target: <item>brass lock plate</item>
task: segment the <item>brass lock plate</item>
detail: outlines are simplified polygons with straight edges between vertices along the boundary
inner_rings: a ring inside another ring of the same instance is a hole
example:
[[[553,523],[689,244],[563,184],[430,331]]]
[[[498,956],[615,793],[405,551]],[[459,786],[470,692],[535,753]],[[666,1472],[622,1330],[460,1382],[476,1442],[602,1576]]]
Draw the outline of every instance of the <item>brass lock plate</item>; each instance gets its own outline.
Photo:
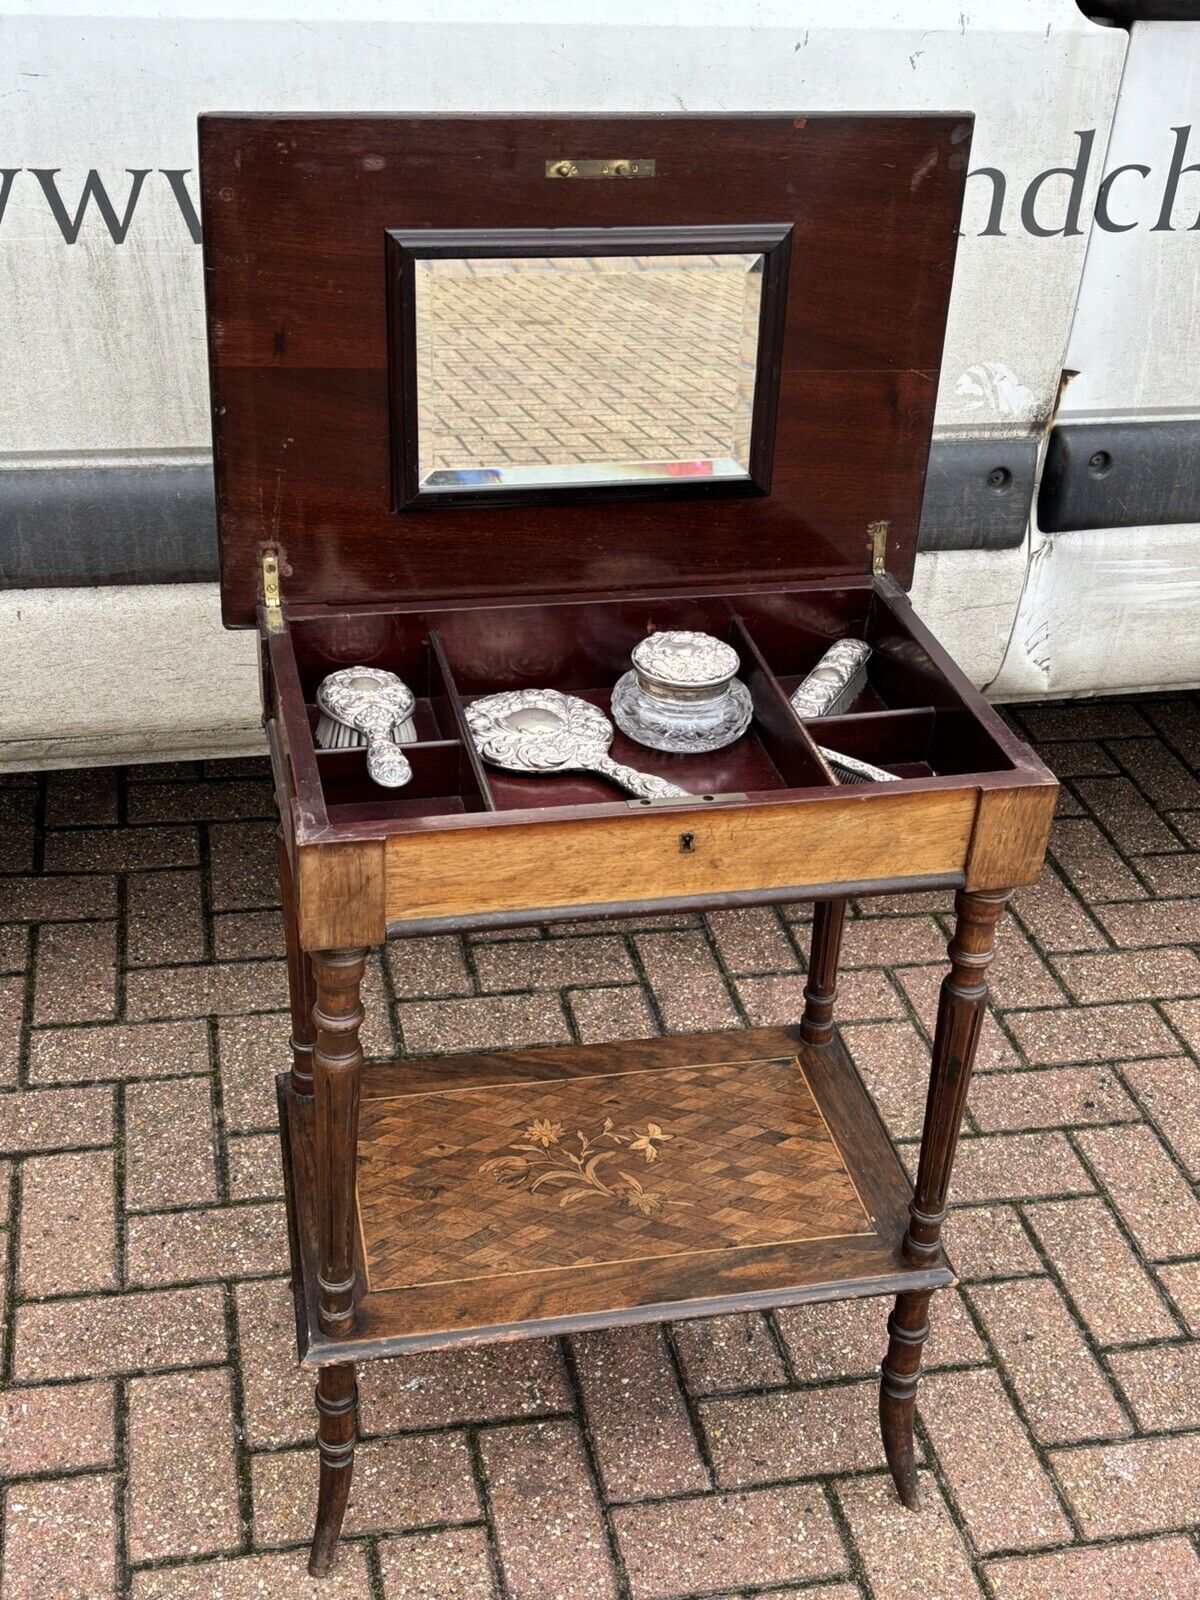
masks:
[[[655,176],[655,160],[642,158],[616,158],[594,159],[556,158],[545,161],[545,177],[555,179],[608,179],[651,178]]]

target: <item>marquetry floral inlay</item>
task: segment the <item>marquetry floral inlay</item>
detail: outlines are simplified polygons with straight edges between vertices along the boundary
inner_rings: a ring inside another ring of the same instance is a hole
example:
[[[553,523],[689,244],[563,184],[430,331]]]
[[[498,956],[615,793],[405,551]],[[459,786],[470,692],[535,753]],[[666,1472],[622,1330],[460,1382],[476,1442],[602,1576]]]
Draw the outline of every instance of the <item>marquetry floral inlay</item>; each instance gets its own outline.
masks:
[[[632,1126],[618,1130],[611,1118],[605,1118],[602,1127],[587,1134],[581,1129],[565,1137],[564,1124],[546,1119],[533,1120],[524,1130],[520,1140],[509,1147],[511,1153],[483,1163],[479,1171],[492,1175],[497,1183],[508,1188],[557,1193],[560,1209],[596,1197],[612,1200],[646,1216],[656,1215],[664,1205],[663,1195],[646,1188],[632,1172],[606,1164],[635,1154],[649,1164],[658,1158],[662,1145],[673,1137],[652,1121],[641,1130]]]

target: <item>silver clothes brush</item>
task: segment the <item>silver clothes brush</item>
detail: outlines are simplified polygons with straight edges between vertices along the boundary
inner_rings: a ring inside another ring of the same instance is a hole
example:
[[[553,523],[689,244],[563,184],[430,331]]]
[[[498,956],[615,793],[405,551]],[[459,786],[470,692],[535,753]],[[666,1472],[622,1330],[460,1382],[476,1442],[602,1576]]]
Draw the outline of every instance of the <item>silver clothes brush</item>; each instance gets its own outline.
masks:
[[[848,637],[834,643],[793,693],[789,700],[797,717],[804,720],[839,714],[850,707],[866,685],[866,665],[872,651],[865,642]]]

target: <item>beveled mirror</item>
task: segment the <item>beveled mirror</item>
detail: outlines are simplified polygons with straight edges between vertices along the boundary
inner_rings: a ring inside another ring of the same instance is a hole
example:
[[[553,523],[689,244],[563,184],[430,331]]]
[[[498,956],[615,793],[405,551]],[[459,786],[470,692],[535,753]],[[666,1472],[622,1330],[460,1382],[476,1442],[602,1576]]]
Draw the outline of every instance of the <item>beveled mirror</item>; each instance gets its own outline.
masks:
[[[790,228],[696,228],[406,232],[389,233],[395,507],[673,494],[768,493]]]

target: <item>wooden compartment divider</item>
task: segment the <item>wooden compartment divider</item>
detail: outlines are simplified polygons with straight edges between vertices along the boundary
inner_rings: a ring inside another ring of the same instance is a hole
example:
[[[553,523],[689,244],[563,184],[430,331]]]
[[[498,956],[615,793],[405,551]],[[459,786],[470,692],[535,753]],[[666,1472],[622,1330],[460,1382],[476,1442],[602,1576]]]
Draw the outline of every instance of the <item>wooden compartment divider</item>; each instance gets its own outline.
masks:
[[[808,733],[825,747],[886,768],[899,764],[922,762],[928,765],[927,756],[937,715],[933,707],[916,707],[893,711],[852,713],[809,720],[805,725]]]
[[[477,650],[475,629],[487,627],[491,608],[442,613],[451,626],[445,634],[435,614],[400,610],[344,620],[363,635],[364,659],[400,670],[417,694],[418,743],[409,749],[415,775],[412,785],[391,794],[375,789],[366,775],[364,750],[326,751],[314,748],[316,684],[339,658],[329,643],[329,618],[303,614],[267,644],[274,706],[295,771],[297,801],[315,821],[363,824],[465,813],[537,813],[549,807],[624,803],[614,791],[609,802],[604,785],[569,777],[539,779],[488,773],[470,735],[454,655]],[[752,747],[731,746],[718,795],[838,787],[817,744],[887,767],[903,781],[1008,771],[1012,765],[1001,731],[982,722],[957,688],[941,677],[929,703],[887,706],[874,685],[858,698],[863,709],[801,723],[788,698],[802,674],[777,670],[794,653],[785,630],[787,613],[775,607],[760,609],[758,596],[680,597],[672,606],[657,600],[640,626],[702,625],[726,639],[740,653],[742,678],[753,698]],[[583,695],[609,712],[608,693],[619,669],[593,660],[590,639],[577,662],[563,643],[570,638],[560,607],[533,606],[508,613],[514,641],[553,638],[556,667],[547,669],[548,686]],[[891,653],[882,669],[913,693],[928,686],[934,667],[911,625],[880,593],[861,592],[863,628]],[[475,660],[467,666],[471,695],[499,691],[526,673],[497,658],[492,678]],[[716,781],[711,762],[703,772],[691,758],[667,757],[669,775],[687,786],[698,773],[696,795]],[[795,665],[811,668],[820,641],[807,640]],[[631,641],[638,612],[622,604],[619,620]],[[664,761],[657,752],[641,751],[641,760],[652,771]],[[626,740],[623,759],[639,762],[639,748]]]
[[[699,798],[759,804],[840,787],[818,750],[819,744],[888,768],[906,787],[1011,780],[1028,762],[999,718],[986,707],[921,626],[906,598],[882,579],[875,584],[615,599],[584,604],[558,599],[511,606],[387,607],[342,611],[303,607],[264,642],[266,692],[293,770],[292,803],[312,827],[354,826],[360,838],[375,837],[393,821],[401,828],[441,821],[454,827],[474,814],[534,821],[588,813],[616,817],[630,803],[602,780],[582,773],[533,777],[488,771],[473,745],[463,707],[475,696],[539,681],[589,699],[610,715],[610,692],[637,638],[658,629],[684,625],[712,632],[736,647],[755,715],[744,738],[712,756],[687,757],[646,750],[617,731],[613,756],[679,782]],[[390,794],[369,785],[363,751],[315,751],[316,691],[323,674],[346,662],[352,643],[360,645],[362,661],[399,671],[417,694],[414,784]],[[877,651],[869,667],[877,676],[846,714],[800,723],[787,698],[802,675],[818,660],[822,644],[809,615],[810,604],[823,609],[833,637],[864,634]],[[439,743],[458,751],[458,769],[452,772],[450,748],[436,756]],[[887,704],[879,689],[890,687],[900,703]]]
[[[427,640],[431,673],[431,692],[436,678],[439,694],[433,699],[441,721],[447,713],[453,724],[455,735],[463,746],[465,775],[470,776],[472,796],[478,803],[467,809],[496,811],[496,802],[486,770],[477,750],[465,717],[463,703],[452,668],[438,631],[431,628]]]
[[[793,711],[787,696],[740,614],[735,614],[731,623],[732,641],[742,659],[741,676],[750,689],[754,705],[755,723],[761,741],[790,787],[831,784],[835,781],[813,739]]]
[[[462,793],[465,764],[463,747],[459,740],[437,740],[405,745],[404,749],[414,774],[405,788],[391,791],[378,788],[366,773],[366,748],[318,752],[318,762],[331,821],[385,820],[391,816],[405,816],[447,814],[471,809]]]

